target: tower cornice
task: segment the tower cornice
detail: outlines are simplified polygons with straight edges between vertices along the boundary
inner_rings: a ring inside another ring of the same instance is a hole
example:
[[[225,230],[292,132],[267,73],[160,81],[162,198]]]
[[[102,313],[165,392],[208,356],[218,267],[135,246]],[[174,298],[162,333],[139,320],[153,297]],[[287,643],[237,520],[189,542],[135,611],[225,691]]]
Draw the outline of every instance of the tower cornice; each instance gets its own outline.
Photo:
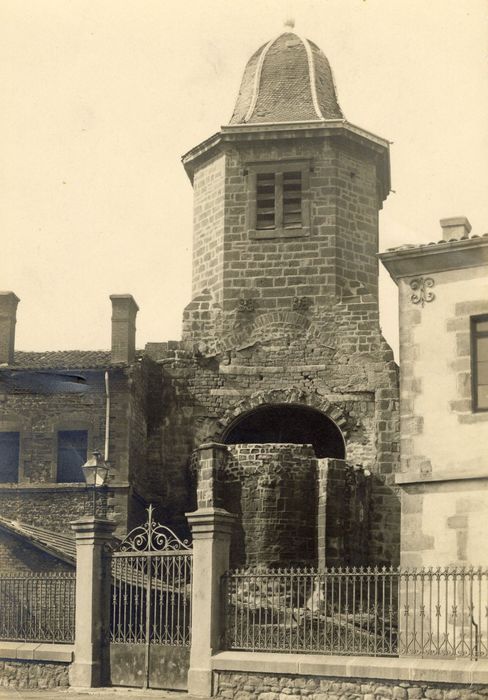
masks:
[[[199,164],[216,155],[224,144],[242,142],[284,140],[300,138],[342,138],[357,144],[374,152],[378,160],[379,169],[378,173],[382,188],[382,197],[384,202],[390,191],[391,186],[389,148],[390,142],[343,119],[331,120],[249,124],[244,125],[240,124],[222,126],[221,130],[196,146],[182,156],[182,162],[191,181],[193,182],[194,173]]]

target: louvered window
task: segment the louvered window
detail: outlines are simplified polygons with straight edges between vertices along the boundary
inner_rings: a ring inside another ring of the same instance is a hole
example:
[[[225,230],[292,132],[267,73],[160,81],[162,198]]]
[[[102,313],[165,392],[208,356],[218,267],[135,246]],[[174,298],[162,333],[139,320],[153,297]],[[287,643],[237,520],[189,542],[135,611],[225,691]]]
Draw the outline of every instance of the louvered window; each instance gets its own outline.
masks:
[[[294,228],[302,225],[302,193],[301,172],[283,172],[283,228]]]
[[[256,190],[256,228],[260,230],[271,229],[275,228],[275,209],[276,205],[275,186],[275,182],[276,178],[274,173],[261,173],[257,175]]]
[[[476,317],[471,318],[471,346],[472,350],[471,355],[473,411],[488,411],[488,315]]]
[[[263,230],[278,228],[299,228],[302,224],[302,174],[299,170],[294,172],[266,173],[258,173],[256,180],[256,229]]]
[[[310,235],[310,173],[312,169],[310,161],[289,161],[273,163],[248,163],[248,210],[247,221],[251,239],[290,238]]]

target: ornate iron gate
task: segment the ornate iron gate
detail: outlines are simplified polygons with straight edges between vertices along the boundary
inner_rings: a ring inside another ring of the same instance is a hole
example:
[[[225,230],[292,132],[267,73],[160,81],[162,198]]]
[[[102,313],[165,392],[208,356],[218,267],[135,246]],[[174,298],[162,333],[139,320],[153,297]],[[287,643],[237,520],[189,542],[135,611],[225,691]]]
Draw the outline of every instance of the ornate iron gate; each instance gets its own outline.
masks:
[[[189,541],[181,541],[170,528],[153,521],[153,507],[149,505],[147,522],[131,531],[124,540],[111,555],[111,574],[110,669],[112,685],[177,689],[186,689],[191,637],[192,551]]]

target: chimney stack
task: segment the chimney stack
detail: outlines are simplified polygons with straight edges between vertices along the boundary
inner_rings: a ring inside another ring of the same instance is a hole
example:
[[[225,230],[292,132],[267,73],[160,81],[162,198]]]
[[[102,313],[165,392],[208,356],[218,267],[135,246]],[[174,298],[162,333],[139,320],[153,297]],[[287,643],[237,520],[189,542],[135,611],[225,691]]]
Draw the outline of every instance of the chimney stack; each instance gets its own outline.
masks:
[[[462,215],[458,217],[453,217],[439,220],[443,233],[443,240],[448,241],[454,239],[459,239],[468,237],[472,228],[468,219]]]
[[[16,315],[17,307],[20,300],[12,291],[4,291],[0,293],[0,364],[12,364],[14,360]]]
[[[112,363],[121,363],[128,364],[134,361],[135,355],[135,339],[136,327],[135,322],[137,313],[139,308],[131,294],[122,294],[120,295],[110,295],[112,306],[112,329],[111,352],[111,359]]]

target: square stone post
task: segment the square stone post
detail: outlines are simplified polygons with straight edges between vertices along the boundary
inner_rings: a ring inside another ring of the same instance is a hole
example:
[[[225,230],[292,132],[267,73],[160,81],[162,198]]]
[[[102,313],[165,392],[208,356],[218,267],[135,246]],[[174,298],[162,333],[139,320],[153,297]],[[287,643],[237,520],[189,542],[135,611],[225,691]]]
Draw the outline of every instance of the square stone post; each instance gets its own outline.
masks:
[[[212,695],[212,679],[211,656],[219,650],[221,641],[223,616],[222,606],[221,577],[228,570],[230,542],[233,524],[236,516],[222,509],[213,507],[199,508],[196,512],[186,514],[192,531],[193,539],[193,581],[192,604],[192,635],[188,681],[188,695],[208,697]]]
[[[84,688],[99,687],[107,683],[105,676],[108,665],[106,642],[109,630],[110,592],[110,560],[104,556],[104,546],[111,541],[116,524],[110,521],[89,516],[71,523],[76,539],[76,600],[75,623],[75,657],[70,669],[70,686]]]

